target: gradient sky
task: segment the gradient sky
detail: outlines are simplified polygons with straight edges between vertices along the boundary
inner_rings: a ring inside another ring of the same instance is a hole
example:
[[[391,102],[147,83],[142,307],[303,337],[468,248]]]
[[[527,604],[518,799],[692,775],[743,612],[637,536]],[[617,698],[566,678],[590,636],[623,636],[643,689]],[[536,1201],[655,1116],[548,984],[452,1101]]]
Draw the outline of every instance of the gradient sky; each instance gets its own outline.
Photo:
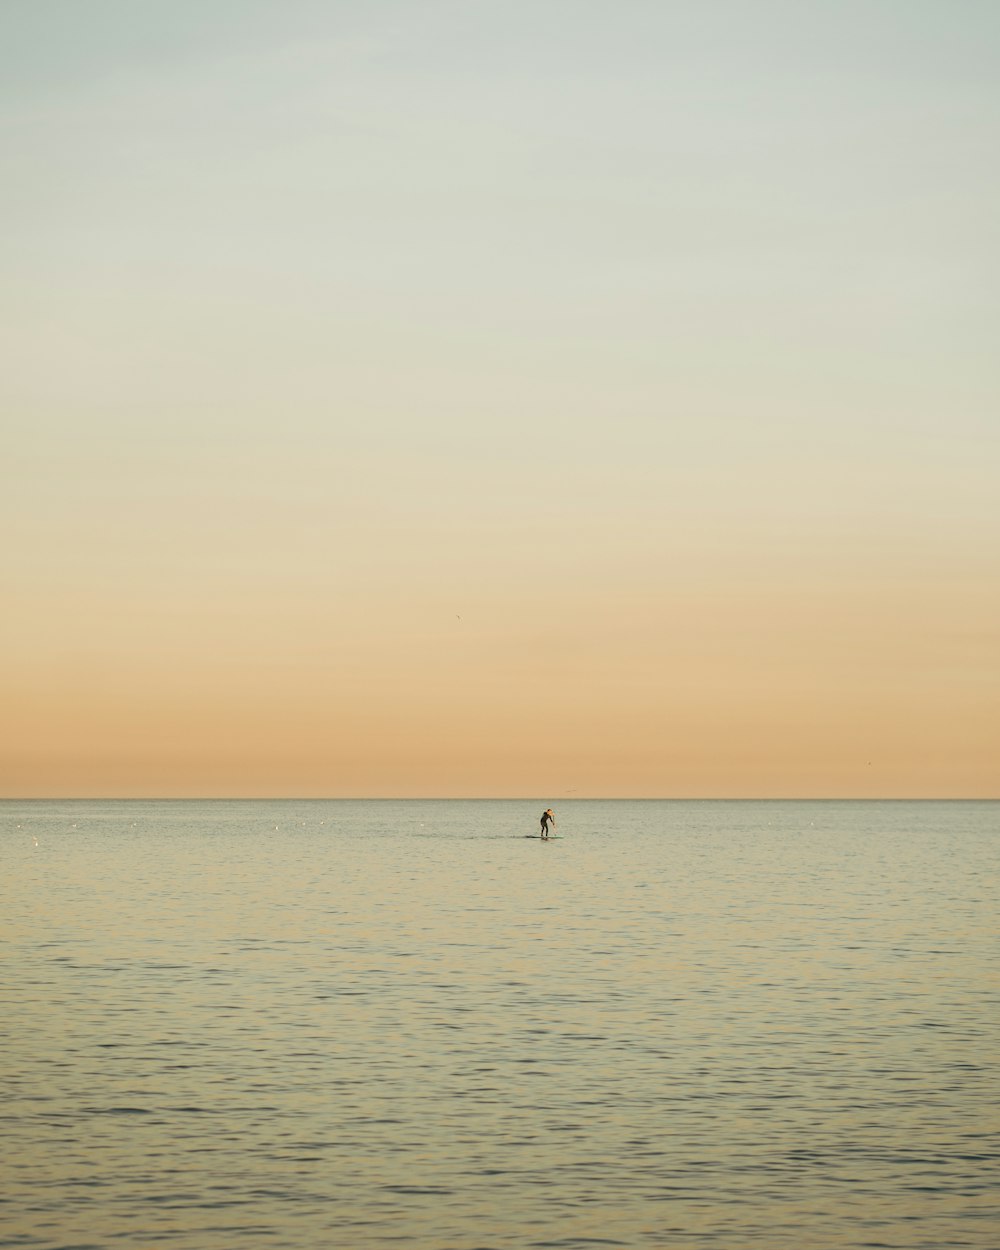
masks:
[[[1000,6],[990,0],[407,0],[6,0],[0,7],[0,142],[4,320],[0,793],[7,795],[538,795],[755,796],[998,796],[1000,756]]]

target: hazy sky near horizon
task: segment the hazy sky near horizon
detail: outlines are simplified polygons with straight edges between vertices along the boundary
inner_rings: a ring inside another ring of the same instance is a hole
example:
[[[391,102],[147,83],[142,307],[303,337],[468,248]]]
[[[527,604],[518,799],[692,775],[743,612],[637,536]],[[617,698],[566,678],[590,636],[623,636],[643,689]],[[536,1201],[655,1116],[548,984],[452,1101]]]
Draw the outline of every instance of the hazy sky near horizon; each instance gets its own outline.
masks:
[[[1000,7],[988,0],[756,0],[446,0],[268,0],[7,0],[0,8],[0,143],[4,345],[0,791],[4,795],[539,795],[713,795],[997,796],[1000,741],[1000,233]]]

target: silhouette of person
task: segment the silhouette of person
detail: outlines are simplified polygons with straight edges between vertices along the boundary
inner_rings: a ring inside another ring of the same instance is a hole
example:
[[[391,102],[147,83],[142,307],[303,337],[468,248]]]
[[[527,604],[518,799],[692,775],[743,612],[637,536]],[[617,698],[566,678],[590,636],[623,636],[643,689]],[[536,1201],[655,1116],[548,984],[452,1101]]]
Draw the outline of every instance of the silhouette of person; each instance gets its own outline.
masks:
[[[547,809],[542,815],[540,819],[541,831],[541,837],[547,840],[549,836],[548,828],[550,823],[554,829],[556,822],[551,809]]]

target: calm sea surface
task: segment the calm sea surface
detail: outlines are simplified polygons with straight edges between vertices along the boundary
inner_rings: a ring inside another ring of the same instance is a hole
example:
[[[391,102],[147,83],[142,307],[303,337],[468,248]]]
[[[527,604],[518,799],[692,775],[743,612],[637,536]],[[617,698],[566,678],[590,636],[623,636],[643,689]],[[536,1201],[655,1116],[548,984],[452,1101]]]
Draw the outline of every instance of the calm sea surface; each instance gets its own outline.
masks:
[[[830,1250],[1000,1247],[1000,960],[997,940],[1000,804],[967,802],[556,802],[560,842],[528,840],[547,801],[39,802],[0,803],[2,982],[0,1245],[43,1249],[178,1246],[193,1250],[426,1247],[431,1250],[616,1247]]]

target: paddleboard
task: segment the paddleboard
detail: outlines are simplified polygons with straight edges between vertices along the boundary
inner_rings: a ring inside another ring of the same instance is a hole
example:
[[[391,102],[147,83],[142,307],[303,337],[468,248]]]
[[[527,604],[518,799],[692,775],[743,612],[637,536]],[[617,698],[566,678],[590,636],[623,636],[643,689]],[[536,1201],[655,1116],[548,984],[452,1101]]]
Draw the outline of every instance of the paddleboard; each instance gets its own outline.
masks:
[[[523,835],[526,839],[543,840],[561,840],[564,835],[550,835],[546,838],[542,838],[541,835]]]

